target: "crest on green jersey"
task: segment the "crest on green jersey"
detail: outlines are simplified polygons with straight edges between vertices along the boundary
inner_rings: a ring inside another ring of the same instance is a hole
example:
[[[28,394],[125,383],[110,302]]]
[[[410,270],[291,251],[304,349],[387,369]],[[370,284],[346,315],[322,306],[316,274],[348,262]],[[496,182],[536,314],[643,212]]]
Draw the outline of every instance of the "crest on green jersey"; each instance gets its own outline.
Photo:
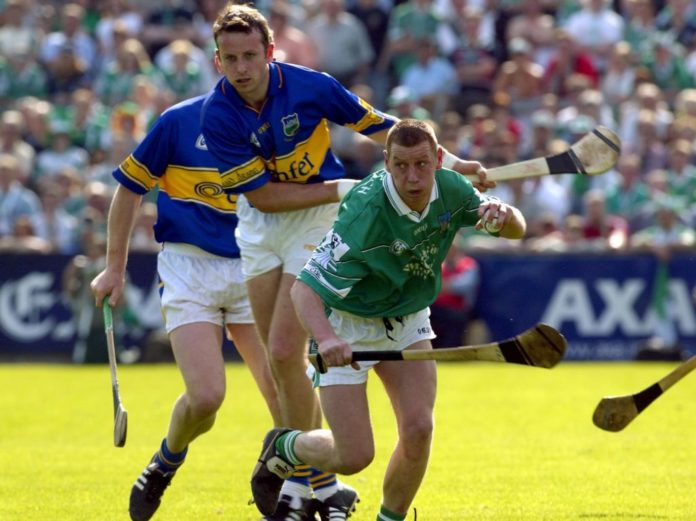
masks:
[[[313,255],[313,260],[323,268],[325,269],[330,266],[335,268],[335,263],[339,261],[343,255],[349,251],[349,247],[342,239],[339,234],[331,230],[328,233]]]
[[[451,211],[449,211],[445,213],[438,216],[438,219],[440,230],[443,233],[447,231],[449,227],[451,219]]]
[[[300,126],[299,117],[297,113],[292,114],[281,118],[281,122],[283,127],[283,132],[285,136],[289,137],[293,137],[299,130]]]
[[[395,239],[397,240],[393,241],[389,248],[390,253],[398,256],[402,254],[406,251],[410,249],[409,245],[404,241],[400,239]]]

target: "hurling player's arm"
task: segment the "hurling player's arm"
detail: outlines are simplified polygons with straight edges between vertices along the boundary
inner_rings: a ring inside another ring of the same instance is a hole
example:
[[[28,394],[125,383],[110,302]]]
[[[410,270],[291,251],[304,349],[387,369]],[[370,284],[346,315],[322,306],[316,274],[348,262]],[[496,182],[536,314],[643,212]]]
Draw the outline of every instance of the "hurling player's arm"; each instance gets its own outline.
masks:
[[[305,184],[270,182],[250,191],[244,192],[245,197],[260,211],[267,213],[272,213],[304,209],[340,201],[342,197],[356,181],[341,179],[334,181],[328,181],[320,183]]]

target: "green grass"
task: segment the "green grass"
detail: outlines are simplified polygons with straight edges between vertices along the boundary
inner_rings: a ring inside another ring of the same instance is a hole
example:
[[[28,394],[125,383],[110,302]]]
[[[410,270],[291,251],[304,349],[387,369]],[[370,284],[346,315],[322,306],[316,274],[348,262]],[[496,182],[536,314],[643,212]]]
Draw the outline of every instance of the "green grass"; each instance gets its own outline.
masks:
[[[494,364],[441,365],[434,446],[429,471],[415,503],[420,519],[432,521],[463,520],[624,520],[696,519],[693,491],[696,484],[696,399],[696,377],[686,378],[647,409],[621,433],[607,433],[594,427],[590,417],[601,396],[635,393],[665,375],[675,364],[661,363],[564,363],[552,371]],[[0,521],[91,520],[126,520],[129,489],[164,435],[173,400],[183,387],[175,366],[121,366],[119,370],[122,395],[129,414],[128,442],[124,448],[113,448],[110,379],[107,366],[92,367],[29,365],[0,365]],[[259,520],[255,507],[246,504],[250,496],[248,478],[270,420],[246,370],[240,365],[228,365],[228,395],[215,428],[192,444],[187,462],[168,490],[155,520]],[[362,493],[358,511],[352,519],[373,521],[380,503],[382,474],[394,440],[394,423],[379,381],[373,377],[370,389],[374,427],[377,438],[377,458],[365,472],[344,479]]]

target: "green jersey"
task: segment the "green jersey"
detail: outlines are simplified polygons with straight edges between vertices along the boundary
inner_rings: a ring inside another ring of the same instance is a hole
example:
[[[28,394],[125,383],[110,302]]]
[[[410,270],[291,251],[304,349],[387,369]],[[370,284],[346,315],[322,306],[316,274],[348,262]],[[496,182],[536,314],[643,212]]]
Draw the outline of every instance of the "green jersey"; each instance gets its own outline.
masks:
[[[478,206],[488,198],[478,192],[466,178],[450,170],[439,170],[429,204],[421,214],[412,210],[399,197],[390,174],[383,169],[362,180],[344,199],[333,227],[316,250],[298,277],[320,295],[327,306],[364,317],[395,317],[407,315],[426,308],[436,299],[441,287],[441,265],[459,228],[474,225],[478,220]]]

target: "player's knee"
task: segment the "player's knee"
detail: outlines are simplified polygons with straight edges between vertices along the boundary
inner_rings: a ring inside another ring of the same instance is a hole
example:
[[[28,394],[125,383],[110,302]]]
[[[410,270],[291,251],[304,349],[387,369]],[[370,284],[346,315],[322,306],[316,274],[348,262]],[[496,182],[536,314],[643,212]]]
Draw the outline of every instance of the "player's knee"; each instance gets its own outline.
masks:
[[[289,366],[303,363],[303,347],[294,345],[290,343],[280,342],[269,345],[269,362],[274,369],[282,369]]]
[[[347,454],[341,456],[340,461],[337,466],[336,473],[344,475],[349,475],[357,473],[368,467],[374,458],[374,450],[356,448]]]
[[[188,395],[189,401],[190,414],[195,418],[199,420],[209,417],[214,416],[220,408],[224,400],[225,392],[224,388],[211,388],[197,391]]]
[[[404,422],[405,424],[400,430],[400,440],[408,455],[412,450],[416,454],[421,452],[424,448],[429,448],[432,438],[434,427],[432,415],[423,415],[410,421]]]

